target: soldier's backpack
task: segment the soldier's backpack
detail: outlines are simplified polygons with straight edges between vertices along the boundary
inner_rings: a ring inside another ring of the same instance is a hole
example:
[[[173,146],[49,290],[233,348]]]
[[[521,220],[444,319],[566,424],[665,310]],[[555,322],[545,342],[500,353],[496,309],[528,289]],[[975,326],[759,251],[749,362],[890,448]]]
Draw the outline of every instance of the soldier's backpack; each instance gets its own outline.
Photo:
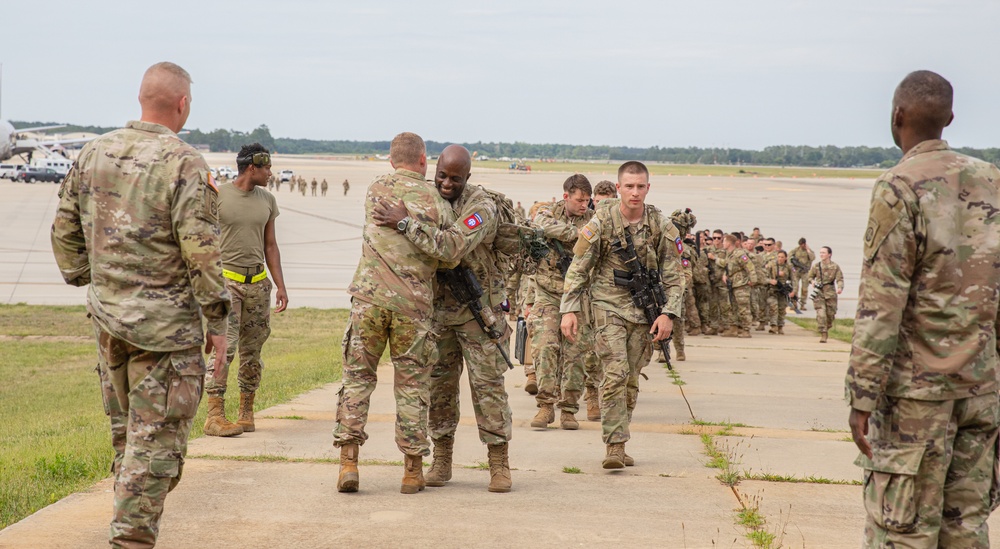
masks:
[[[494,243],[494,248],[497,252],[497,266],[505,279],[515,272],[532,273],[538,261],[548,253],[548,246],[537,230],[531,227],[526,220],[515,209],[511,200],[502,193],[480,186],[495,203],[498,213],[498,228]]]

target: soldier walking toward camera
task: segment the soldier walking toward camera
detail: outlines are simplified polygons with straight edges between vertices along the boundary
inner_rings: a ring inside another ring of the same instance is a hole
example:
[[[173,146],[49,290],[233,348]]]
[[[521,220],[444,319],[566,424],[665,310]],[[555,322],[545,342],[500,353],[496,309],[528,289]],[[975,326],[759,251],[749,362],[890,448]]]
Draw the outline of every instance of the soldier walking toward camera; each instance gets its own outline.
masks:
[[[378,362],[388,344],[393,367],[396,410],[395,440],[405,459],[401,493],[414,494],[425,488],[421,457],[430,454],[427,423],[431,368],[437,359],[437,349],[431,335],[435,278],[440,262],[422,252],[397,229],[378,226],[374,218],[374,207],[384,201],[405,203],[411,219],[433,226],[450,226],[455,219],[451,208],[425,180],[427,167],[424,141],[416,134],[406,132],[396,136],[390,144],[390,161],[395,173],[377,177],[369,187],[365,201],[366,217],[361,259],[348,292],[353,296],[350,318],[343,341],[343,383],[337,407],[334,446],[340,448],[340,470],[337,486],[339,492],[355,492],[359,489],[358,450],[368,437],[365,432],[371,395],[376,386]]]
[[[317,181],[315,177],[311,180],[310,186],[311,192],[311,196],[317,196],[318,181]]]
[[[183,68],[165,61],[147,69],[139,91],[142,119],[87,143],[61,186],[59,204],[51,234],[53,251],[63,277],[70,286],[89,285],[87,307],[94,324],[98,346],[98,368],[105,410],[110,419],[113,451],[114,511],[109,537],[113,547],[147,548],[155,545],[166,496],[180,481],[190,429],[200,401],[206,368],[200,345],[206,341],[202,319],[207,330],[206,352],[217,351],[216,367],[226,352],[226,330],[230,301],[221,274],[218,219],[218,192],[203,156],[176,136],[189,117],[191,100],[191,78]]]
[[[798,246],[789,253],[789,262],[792,266],[793,270],[793,291],[798,301],[798,310],[805,310],[809,287],[809,283],[808,274],[811,266],[816,258],[815,254],[808,246],[805,237],[798,239]]]
[[[864,469],[864,500],[867,514],[864,532],[865,547],[991,547],[986,520],[1000,502],[996,475],[998,427],[1000,423],[997,344],[1000,238],[998,183],[1000,171],[992,164],[954,152],[940,137],[952,120],[952,87],[944,78],[927,70],[908,74],[895,90],[891,122],[892,137],[904,154],[899,163],[879,177],[873,189],[864,245],[859,300],[846,385],[852,436],[862,454],[855,463]]]
[[[825,246],[820,249],[820,260],[812,267],[807,276],[808,283],[812,285],[814,289],[812,296],[817,316],[817,327],[820,334],[820,343],[827,342],[828,331],[833,328],[838,302],[837,296],[842,293],[844,286],[844,280],[842,272],[839,266],[831,260],[832,252],[831,248]]]
[[[270,291],[276,287],[276,313],[284,312],[288,301],[276,236],[275,220],[279,213],[275,197],[262,188],[270,173],[271,161],[269,152],[258,143],[242,147],[237,157],[238,176],[233,182],[219,186],[219,217],[222,239],[222,269],[232,301],[227,336],[227,349],[220,373],[216,377],[214,365],[208,368],[209,380],[206,386],[209,402],[204,432],[208,436],[232,436],[256,430],[253,416],[255,395],[260,385],[263,366],[261,350],[270,334]],[[227,387],[228,371],[238,349],[239,353],[238,381],[240,390],[239,416],[236,425],[226,419],[224,400]]]
[[[329,185],[326,179],[324,178],[320,184],[321,194],[324,198],[327,194],[327,190],[328,192]]]
[[[579,398],[584,388],[585,360],[592,347],[590,314],[586,311],[579,325],[583,335],[574,342],[566,341],[560,330],[560,303],[563,296],[564,277],[572,258],[572,248],[576,241],[580,230],[595,213],[588,208],[592,192],[589,180],[581,174],[574,174],[565,180],[563,199],[553,204],[540,207],[533,221],[534,226],[541,229],[551,243],[552,251],[539,262],[534,278],[536,293],[531,313],[534,327],[531,345],[537,352],[537,360],[534,365],[538,384],[536,399],[538,411],[531,423],[531,427],[544,429],[555,420],[555,406],[561,410],[560,425],[562,429],[573,430],[580,428],[575,416],[579,409]]]
[[[791,269],[787,262],[787,253],[783,250],[779,250],[775,259],[766,266],[767,278],[767,316],[770,326],[769,333],[784,335],[783,328],[787,306],[787,301],[790,297],[788,291],[791,287]]]
[[[461,261],[459,269],[471,271],[482,287],[482,318],[495,333],[504,336],[500,342],[494,341],[478,322],[468,304],[455,299],[455,289],[448,285],[459,281],[448,277],[449,284],[438,283],[435,298],[435,323],[439,328],[438,344],[439,358],[431,373],[429,429],[433,444],[433,463],[425,478],[427,486],[440,487],[451,479],[454,439],[460,418],[460,382],[464,362],[468,367],[469,381],[480,439],[486,445],[491,478],[488,488],[489,492],[509,492],[512,486],[508,455],[508,443],[512,435],[512,420],[504,378],[508,365],[498,346],[507,344],[509,332],[503,307],[506,302],[504,273],[499,269],[496,243],[499,221],[497,204],[482,187],[466,185],[471,176],[472,158],[466,148],[452,144],[442,151],[436,167],[435,184],[442,198],[450,202],[457,219],[448,229],[408,220],[404,203],[376,205],[375,218],[379,225],[396,227],[423,252],[444,262]]]
[[[726,263],[724,267],[723,282],[727,284],[732,301],[732,327],[723,336],[728,337],[751,338],[750,330],[752,322],[751,303],[751,288],[757,276],[755,265],[745,249],[740,246],[737,235],[727,234],[723,240],[723,246],[727,253]]]
[[[349,182],[346,178],[342,184],[343,186],[343,194],[345,197],[348,193],[350,186]]]
[[[581,230],[579,239],[574,247],[575,256],[566,279],[565,292],[561,305],[563,335],[572,342],[582,337],[577,316],[585,305],[583,295],[590,290],[595,327],[595,347],[603,363],[604,377],[601,386],[601,407],[602,437],[607,448],[602,465],[606,469],[617,469],[635,463],[625,452],[625,444],[630,438],[629,426],[639,391],[638,380],[641,369],[648,364],[652,353],[651,342],[663,341],[670,337],[674,320],[681,314],[684,285],[680,260],[681,240],[678,230],[659,210],[644,203],[650,187],[648,169],[641,162],[629,161],[619,168],[617,185],[621,200],[608,199],[609,207],[600,207],[595,215]],[[666,300],[661,313],[651,326],[642,310],[634,304],[628,288],[615,284],[615,270],[631,272],[621,255],[612,249],[612,241],[624,242],[632,240],[638,258],[647,269],[659,271]]]

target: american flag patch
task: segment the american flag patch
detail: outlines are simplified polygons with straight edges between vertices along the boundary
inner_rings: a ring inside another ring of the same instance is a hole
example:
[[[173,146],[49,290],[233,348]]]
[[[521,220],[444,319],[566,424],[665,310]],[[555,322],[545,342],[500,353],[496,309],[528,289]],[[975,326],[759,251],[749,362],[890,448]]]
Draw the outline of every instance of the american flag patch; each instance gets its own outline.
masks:
[[[595,233],[589,225],[585,225],[580,232],[580,234],[583,238],[589,242],[593,240]]]
[[[481,225],[483,221],[482,216],[478,213],[474,213],[466,218],[464,221],[465,226],[469,229],[474,229]]]
[[[207,176],[207,184],[213,189],[217,192],[218,192],[218,188],[213,176],[210,171]]]

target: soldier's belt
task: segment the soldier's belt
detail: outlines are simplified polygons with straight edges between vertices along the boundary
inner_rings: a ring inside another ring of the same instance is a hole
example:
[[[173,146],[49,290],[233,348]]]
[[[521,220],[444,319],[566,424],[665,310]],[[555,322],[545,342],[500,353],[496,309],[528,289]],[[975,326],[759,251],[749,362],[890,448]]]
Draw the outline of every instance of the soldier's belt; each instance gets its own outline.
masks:
[[[223,273],[224,277],[239,283],[256,283],[267,278],[267,273],[265,269],[260,266],[259,267],[247,268],[236,268],[243,271],[243,273],[225,268],[223,268]],[[253,274],[257,269],[261,269],[259,273]]]

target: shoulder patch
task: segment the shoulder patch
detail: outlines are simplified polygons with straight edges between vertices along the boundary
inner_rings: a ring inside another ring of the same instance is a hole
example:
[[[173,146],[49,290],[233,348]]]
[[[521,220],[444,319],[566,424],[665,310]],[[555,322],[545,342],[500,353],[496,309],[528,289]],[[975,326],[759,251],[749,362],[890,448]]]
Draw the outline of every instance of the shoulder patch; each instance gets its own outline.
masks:
[[[682,239],[679,235],[675,240],[676,250],[677,248],[678,253],[682,253],[684,249],[682,243]]]
[[[686,259],[682,259],[682,264],[684,267],[688,267],[690,265],[690,261],[689,260],[685,258]]]
[[[747,255],[743,255],[741,258],[744,262],[749,261],[749,259]]]
[[[596,232],[592,229],[589,223],[583,227],[580,232],[580,236],[586,240],[586,241],[591,242],[594,238],[596,236]]]
[[[206,180],[209,187],[213,189],[217,194],[218,192],[218,187],[211,172],[207,172],[207,178]]]
[[[481,215],[477,212],[464,219],[463,223],[468,229],[472,230],[477,228],[483,223],[483,219]]]

